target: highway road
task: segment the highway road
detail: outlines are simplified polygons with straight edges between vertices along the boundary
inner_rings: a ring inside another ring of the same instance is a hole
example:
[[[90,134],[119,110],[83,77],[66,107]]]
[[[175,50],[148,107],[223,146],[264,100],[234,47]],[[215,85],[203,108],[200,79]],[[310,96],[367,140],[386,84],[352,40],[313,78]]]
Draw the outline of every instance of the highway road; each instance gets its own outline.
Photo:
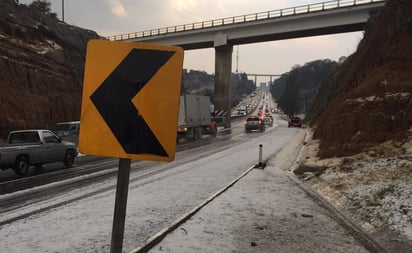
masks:
[[[2,185],[0,199],[0,237],[8,240],[1,240],[0,247],[6,252],[109,252],[116,183],[117,159],[99,159],[91,157],[81,157],[74,168],[61,170],[55,169],[48,173],[37,175],[30,179],[24,179],[18,184],[28,184],[23,188]],[[207,139],[200,146],[181,146],[173,162],[167,163],[144,161],[132,161],[124,242],[124,250],[128,251],[140,245],[149,238],[229,184],[247,170],[259,162],[259,145],[263,147],[262,160],[266,161],[282,150],[282,148],[302,133],[303,129],[288,128],[286,121],[275,115],[274,127],[267,127],[265,132],[253,132],[246,134],[242,119],[232,122],[231,133],[218,135],[215,139]]]
[[[61,169],[62,165],[54,164],[45,168],[45,172],[21,179],[5,180],[0,185],[0,237],[8,240],[1,240],[0,247],[6,252],[109,252],[110,246],[118,163],[118,159],[83,156],[78,158],[75,167],[68,169]],[[245,133],[243,119],[233,120],[230,133],[221,132],[216,138],[205,138],[202,142],[180,145],[174,161],[169,163],[146,161],[132,161],[131,169],[124,240],[124,250],[129,251],[135,248],[213,195],[230,184],[246,171],[260,162],[259,151],[261,145],[262,149],[261,157],[263,164],[278,153],[291,142],[302,142],[305,130],[298,128],[288,128],[286,121],[275,114],[273,127],[267,126],[265,132],[255,131]],[[269,100],[261,98],[259,107],[273,106]],[[284,159],[293,159],[286,154]]]

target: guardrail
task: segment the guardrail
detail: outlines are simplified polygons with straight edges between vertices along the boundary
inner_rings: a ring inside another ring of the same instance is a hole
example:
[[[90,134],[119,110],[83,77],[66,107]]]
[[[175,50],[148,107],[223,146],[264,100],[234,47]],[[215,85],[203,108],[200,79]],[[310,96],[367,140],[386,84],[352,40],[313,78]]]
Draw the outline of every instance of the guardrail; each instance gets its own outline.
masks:
[[[306,5],[275,10],[225,18],[211,20],[187,24],[166,27],[131,33],[110,36],[106,37],[109,40],[115,41],[122,40],[135,39],[181,32],[197,30],[228,25],[238,24],[282,17],[309,13],[323,11],[340,8],[363,5],[378,2],[385,2],[385,0],[333,0],[335,1],[330,1]]]

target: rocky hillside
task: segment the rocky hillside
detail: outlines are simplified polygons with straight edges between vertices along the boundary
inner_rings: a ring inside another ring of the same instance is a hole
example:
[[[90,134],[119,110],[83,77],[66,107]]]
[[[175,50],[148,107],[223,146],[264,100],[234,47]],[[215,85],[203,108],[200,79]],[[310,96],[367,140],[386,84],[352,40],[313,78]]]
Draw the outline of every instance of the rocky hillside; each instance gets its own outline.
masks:
[[[318,155],[322,158],[347,156],[371,149],[376,146],[386,142],[397,148],[395,152],[401,153],[406,151],[401,145],[411,140],[412,113],[412,2],[408,0],[389,0],[386,5],[378,15],[372,18],[367,25],[363,39],[360,43],[356,52],[346,60],[326,85],[322,88],[313,109],[312,115],[320,115],[312,122],[315,127],[314,138],[320,141],[319,151]],[[371,155],[379,156],[381,151],[371,151]]]
[[[356,52],[340,65],[329,80],[321,88],[311,111],[307,116],[312,121],[309,137],[313,131],[314,140],[309,138],[306,147],[305,161],[294,172],[352,221],[366,232],[385,249],[381,252],[411,252],[412,244],[412,137],[411,133],[412,117],[412,2],[408,0],[389,0],[379,14],[370,20]]]
[[[12,0],[0,0],[0,131],[0,140],[9,130],[16,129],[38,127],[45,128],[49,125],[59,121],[78,120],[80,116],[81,97],[86,46],[90,39],[99,37],[95,32],[66,24],[36,11],[24,5],[18,5]]]

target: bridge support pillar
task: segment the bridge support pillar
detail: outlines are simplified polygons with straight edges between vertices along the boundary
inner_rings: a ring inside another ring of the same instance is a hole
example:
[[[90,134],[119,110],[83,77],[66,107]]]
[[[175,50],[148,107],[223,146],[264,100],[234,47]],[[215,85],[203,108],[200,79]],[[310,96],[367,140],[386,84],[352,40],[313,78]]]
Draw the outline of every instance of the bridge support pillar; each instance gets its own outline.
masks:
[[[215,110],[223,110],[226,112],[225,121],[226,123],[225,128],[230,128],[231,104],[232,95],[231,97],[232,89],[232,59],[233,45],[225,45],[223,46],[215,47],[215,72],[214,101]]]

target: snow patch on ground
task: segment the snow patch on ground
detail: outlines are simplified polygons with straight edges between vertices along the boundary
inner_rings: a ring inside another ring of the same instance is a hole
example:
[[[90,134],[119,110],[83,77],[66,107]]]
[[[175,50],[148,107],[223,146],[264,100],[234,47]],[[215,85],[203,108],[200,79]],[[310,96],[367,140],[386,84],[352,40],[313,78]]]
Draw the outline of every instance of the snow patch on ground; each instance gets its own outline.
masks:
[[[319,193],[359,225],[366,231],[372,234],[387,228],[393,231],[397,236],[396,240],[412,243],[412,155],[408,152],[399,152],[386,143],[375,149],[350,157],[326,159],[320,160],[317,156],[318,142],[311,139],[308,143],[306,151],[306,159],[301,165],[312,169],[302,174],[302,179],[306,181]],[[410,150],[412,145],[408,142],[403,144],[402,150]],[[402,154],[396,155],[397,152]]]

